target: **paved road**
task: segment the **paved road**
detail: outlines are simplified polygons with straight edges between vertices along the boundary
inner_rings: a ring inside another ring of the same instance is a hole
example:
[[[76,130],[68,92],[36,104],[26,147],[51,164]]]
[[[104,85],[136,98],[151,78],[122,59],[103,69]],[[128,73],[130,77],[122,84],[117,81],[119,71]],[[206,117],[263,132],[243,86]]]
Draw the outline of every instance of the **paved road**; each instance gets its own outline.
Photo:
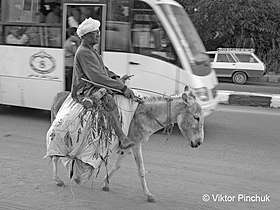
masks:
[[[48,161],[42,159],[45,153],[45,134],[49,126],[49,113],[30,109],[12,108],[5,108],[0,111],[0,140],[1,144],[0,151],[0,209],[50,209],[54,210],[63,209],[67,210],[76,209],[96,209],[101,210],[136,209],[205,210],[222,210],[226,209],[241,210],[276,210],[280,209],[280,171],[279,167],[280,153],[279,125],[280,115],[279,111],[275,109],[270,109],[246,107],[219,106],[218,110],[206,119],[205,126],[205,140],[202,146],[197,149],[191,149],[176,129],[167,143],[160,133],[155,134],[144,147],[144,156],[147,172],[147,180],[151,191],[157,198],[157,203],[147,203],[141,192],[140,182],[137,176],[134,161],[132,156],[127,157],[121,169],[111,181],[111,192],[105,192],[101,191],[101,181],[104,174],[103,169],[93,183],[93,189],[90,188],[90,183],[85,183],[79,186],[69,181],[66,171],[63,167],[59,173],[66,183],[66,187],[62,188],[55,186],[51,179],[51,166]],[[253,202],[237,200],[237,196],[245,194],[251,196],[269,196],[270,202]],[[206,202],[202,201],[202,196],[207,193],[210,197],[210,201]],[[225,196],[229,199],[235,195],[235,200],[225,202]],[[221,196],[219,202],[212,200],[217,196]]]
[[[280,94],[280,83],[264,83],[249,81],[246,84],[242,85],[238,85],[231,82],[226,79],[219,79],[219,83],[218,88],[220,90],[227,90],[243,92],[261,93],[270,94]]]

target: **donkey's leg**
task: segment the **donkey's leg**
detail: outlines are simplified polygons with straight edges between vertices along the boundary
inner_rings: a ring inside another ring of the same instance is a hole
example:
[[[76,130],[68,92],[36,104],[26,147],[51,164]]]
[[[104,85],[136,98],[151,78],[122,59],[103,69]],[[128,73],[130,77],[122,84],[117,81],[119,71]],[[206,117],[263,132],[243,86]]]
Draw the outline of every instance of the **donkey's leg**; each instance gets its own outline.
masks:
[[[121,167],[121,163],[123,159],[128,153],[129,152],[121,151],[117,154],[117,159],[115,163],[114,164],[114,165],[110,170],[108,174],[108,175],[105,176],[103,180],[104,185],[102,189],[104,190],[102,191],[109,191],[109,180],[116,171]]]
[[[52,156],[53,170],[53,179],[56,183],[56,185],[61,187],[64,186],[64,182],[58,177],[58,163],[59,157],[55,156]]]
[[[142,151],[142,143],[141,143],[137,145],[133,148],[133,151],[138,171],[138,175],[139,175],[142,186],[143,192],[146,197],[148,202],[155,202],[155,198],[154,197],[150,192],[147,185],[145,177],[146,171],[144,165]]]

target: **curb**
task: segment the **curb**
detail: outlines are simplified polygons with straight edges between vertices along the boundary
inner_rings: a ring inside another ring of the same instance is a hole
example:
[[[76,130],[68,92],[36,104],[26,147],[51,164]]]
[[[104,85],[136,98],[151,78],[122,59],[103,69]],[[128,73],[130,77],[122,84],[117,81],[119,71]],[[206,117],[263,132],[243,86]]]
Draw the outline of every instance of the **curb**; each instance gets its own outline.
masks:
[[[262,94],[256,93],[242,92],[230,91],[222,90],[218,90],[219,104],[233,105],[250,106],[261,107],[280,108],[280,95],[274,94]]]
[[[279,83],[280,81],[280,75],[276,75],[268,74],[269,75],[265,75],[257,81],[261,82],[276,83]]]

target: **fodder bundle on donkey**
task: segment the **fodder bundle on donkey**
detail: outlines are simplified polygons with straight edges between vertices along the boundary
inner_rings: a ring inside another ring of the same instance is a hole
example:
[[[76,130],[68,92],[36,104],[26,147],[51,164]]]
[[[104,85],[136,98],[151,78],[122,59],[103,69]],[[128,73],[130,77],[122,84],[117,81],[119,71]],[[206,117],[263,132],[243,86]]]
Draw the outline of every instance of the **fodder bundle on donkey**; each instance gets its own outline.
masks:
[[[154,133],[163,128],[168,132],[171,132],[170,128],[172,127],[174,123],[177,123],[182,134],[189,143],[192,148],[196,148],[203,143],[204,135],[204,118],[202,109],[191,92],[187,91],[180,96],[168,97],[151,97],[143,98],[137,107],[129,126],[128,137],[137,144],[132,149],[137,167],[138,173],[142,186],[143,192],[149,202],[153,202],[156,200],[149,190],[147,184],[145,177],[145,170],[142,153],[142,147],[143,143],[148,141],[150,136]],[[124,150],[117,153],[114,165],[107,174],[104,179],[103,191],[109,191],[109,180],[116,171],[120,168],[122,160],[131,150]],[[59,94],[53,102],[52,111],[52,115],[58,113],[58,109],[66,98],[69,99],[69,93],[65,92],[66,93]],[[59,185],[64,185],[63,181],[57,176],[57,162],[60,155],[52,155],[53,169],[53,178],[57,183]],[[79,157],[70,157],[74,159],[78,159],[78,161],[83,162]],[[95,168],[90,164],[86,164],[93,169]],[[79,182],[79,179],[75,181]]]

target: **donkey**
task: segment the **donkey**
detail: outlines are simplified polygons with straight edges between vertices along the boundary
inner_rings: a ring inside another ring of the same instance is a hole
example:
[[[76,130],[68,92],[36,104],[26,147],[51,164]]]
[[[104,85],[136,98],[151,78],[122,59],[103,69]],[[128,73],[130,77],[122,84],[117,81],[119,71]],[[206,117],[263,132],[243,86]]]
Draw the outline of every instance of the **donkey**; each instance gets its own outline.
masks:
[[[204,118],[202,109],[191,92],[185,92],[180,96],[168,97],[170,98],[162,97],[152,97],[144,98],[142,102],[137,107],[130,125],[129,130],[128,137],[137,144],[132,149],[137,167],[142,186],[143,193],[146,197],[148,202],[155,202],[155,196],[149,191],[145,177],[145,172],[146,172],[143,161],[142,148],[143,143],[147,142],[152,134],[164,128],[168,128],[176,122],[182,134],[186,139],[192,148],[196,148],[203,143],[204,135]],[[107,175],[104,178],[103,182],[104,184],[102,189],[105,191],[109,191],[109,180],[116,171],[121,167],[121,163],[124,157],[129,154],[130,150],[124,150],[121,152],[117,153],[114,165]],[[59,108],[70,92],[64,92],[57,95],[53,102],[51,112],[53,120]],[[59,157],[52,157],[53,167],[53,179],[56,181],[58,186],[63,186],[63,181],[58,178],[57,173],[57,164]]]

